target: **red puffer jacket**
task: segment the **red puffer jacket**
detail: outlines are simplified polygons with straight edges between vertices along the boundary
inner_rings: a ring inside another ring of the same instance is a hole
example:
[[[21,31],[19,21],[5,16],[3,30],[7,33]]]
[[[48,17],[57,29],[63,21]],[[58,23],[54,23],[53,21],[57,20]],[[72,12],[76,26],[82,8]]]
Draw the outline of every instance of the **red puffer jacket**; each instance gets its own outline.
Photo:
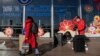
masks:
[[[84,20],[82,19],[81,18],[79,22],[78,22],[75,20],[73,21],[76,26],[77,24],[78,30],[79,35],[84,35],[85,33],[85,29],[86,25]]]
[[[30,20],[26,20],[25,23],[25,42],[30,44],[32,48],[35,48],[37,46],[36,35],[34,34],[30,31],[32,26],[32,21]]]

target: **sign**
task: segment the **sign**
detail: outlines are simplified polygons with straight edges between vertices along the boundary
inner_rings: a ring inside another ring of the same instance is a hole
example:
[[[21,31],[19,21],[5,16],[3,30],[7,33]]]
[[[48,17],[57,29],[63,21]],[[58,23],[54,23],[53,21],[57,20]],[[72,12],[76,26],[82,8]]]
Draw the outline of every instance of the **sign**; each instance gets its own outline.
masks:
[[[10,12],[20,12],[20,7],[18,6],[12,6],[8,5],[6,6],[2,6],[2,9],[3,13]]]
[[[32,0],[18,0],[19,3],[25,5],[29,4]]]

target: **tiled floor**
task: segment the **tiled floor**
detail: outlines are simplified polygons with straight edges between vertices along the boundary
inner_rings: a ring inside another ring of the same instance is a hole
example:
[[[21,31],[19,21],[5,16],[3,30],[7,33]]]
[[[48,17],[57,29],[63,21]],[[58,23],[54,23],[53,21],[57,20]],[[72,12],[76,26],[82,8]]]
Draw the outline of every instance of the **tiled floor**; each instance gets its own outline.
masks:
[[[72,48],[72,44],[65,44],[64,46],[60,46],[53,48],[51,44],[53,44],[48,42],[51,40],[47,39],[43,39],[39,40],[39,47],[41,54],[41,56],[100,56],[100,38],[90,38],[91,41],[90,41],[88,45],[89,49],[86,53],[76,53],[70,48]],[[18,52],[19,54],[18,50],[6,50],[8,51],[4,50],[0,50],[0,56],[19,56],[19,55]],[[31,54],[27,55],[25,56],[34,56]]]
[[[72,44],[67,44],[61,47],[59,47],[61,46],[57,47],[51,51],[44,54],[43,56],[100,56],[100,38],[90,38],[91,40],[88,44],[88,46],[89,50],[85,53],[75,53],[72,49]]]

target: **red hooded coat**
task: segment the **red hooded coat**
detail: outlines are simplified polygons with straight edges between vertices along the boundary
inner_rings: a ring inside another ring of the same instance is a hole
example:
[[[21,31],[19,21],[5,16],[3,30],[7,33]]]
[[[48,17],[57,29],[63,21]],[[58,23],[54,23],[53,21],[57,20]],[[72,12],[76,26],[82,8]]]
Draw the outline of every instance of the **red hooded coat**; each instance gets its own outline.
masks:
[[[85,33],[85,26],[86,28],[85,21],[83,19],[79,19],[81,20],[77,22],[75,18],[74,21],[73,21],[75,25],[77,25],[79,35],[84,35]]]
[[[31,46],[33,48],[37,47],[36,35],[34,34],[30,31],[32,26],[32,21],[29,19],[25,21],[25,42],[28,42]]]

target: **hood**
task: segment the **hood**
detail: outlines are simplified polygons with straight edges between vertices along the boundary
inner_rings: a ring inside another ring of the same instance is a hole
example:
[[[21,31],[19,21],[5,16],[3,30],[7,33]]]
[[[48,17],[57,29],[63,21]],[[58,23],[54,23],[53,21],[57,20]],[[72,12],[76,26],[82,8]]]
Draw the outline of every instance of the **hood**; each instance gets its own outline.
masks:
[[[26,23],[31,23],[33,22],[29,19],[30,20],[26,20]]]

